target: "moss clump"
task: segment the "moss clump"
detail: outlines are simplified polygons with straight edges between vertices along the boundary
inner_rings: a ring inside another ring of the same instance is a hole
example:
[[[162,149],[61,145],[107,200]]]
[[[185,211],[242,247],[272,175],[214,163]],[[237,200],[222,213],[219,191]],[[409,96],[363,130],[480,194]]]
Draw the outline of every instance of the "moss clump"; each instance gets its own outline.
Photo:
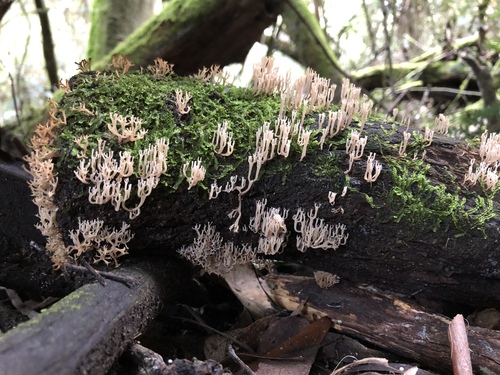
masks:
[[[75,157],[79,150],[73,141],[76,136],[89,135],[89,150],[86,157],[90,157],[90,151],[96,147],[99,139],[105,139],[108,146],[116,152],[123,150],[131,152],[132,156],[137,157],[140,150],[145,149],[159,138],[165,138],[171,143],[167,161],[168,171],[161,182],[175,188],[184,180],[181,172],[183,163],[201,158],[207,171],[207,180],[228,176],[251,152],[255,146],[255,132],[266,121],[274,121],[279,110],[279,100],[272,97],[256,96],[248,89],[209,83],[205,83],[198,79],[172,76],[160,79],[149,74],[136,72],[123,75],[90,72],[81,74],[71,79],[72,90],[65,95],[60,103],[60,109],[65,111],[69,126],[65,127],[59,137],[57,147],[61,152],[59,163],[59,170],[73,170],[80,161]],[[142,119],[142,128],[148,131],[147,135],[141,140],[120,145],[117,140],[107,129],[112,111],[127,117],[134,116]],[[234,154],[228,158],[222,158],[215,155],[212,148],[212,138],[219,123],[227,121],[236,145]],[[192,94],[188,104],[192,109],[186,114],[176,113],[175,89]],[[93,115],[76,109],[83,103]]]
[[[433,185],[427,177],[431,165],[421,160],[403,160],[389,159],[387,163],[391,166],[392,182],[392,188],[388,195],[388,204],[391,210],[392,219],[396,222],[406,222],[415,230],[423,231],[428,230],[436,231],[443,226],[454,225],[459,231],[468,232],[472,230],[478,230],[484,234],[484,224],[494,216],[493,206],[491,197],[486,199],[476,194],[469,203],[466,197],[459,197],[460,186],[452,181],[447,184]],[[450,186],[456,186],[456,191],[451,191]]]

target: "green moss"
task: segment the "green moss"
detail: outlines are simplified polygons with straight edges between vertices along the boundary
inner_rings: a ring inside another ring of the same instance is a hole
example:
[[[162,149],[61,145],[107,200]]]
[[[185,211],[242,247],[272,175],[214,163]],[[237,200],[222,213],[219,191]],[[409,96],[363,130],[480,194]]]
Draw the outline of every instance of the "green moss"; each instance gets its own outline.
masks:
[[[342,190],[346,178],[345,174],[341,171],[339,167],[343,160],[344,152],[333,152],[328,151],[318,154],[313,165],[311,167],[311,171],[315,176],[319,177],[323,177],[330,178],[334,183],[334,188],[338,191]]]
[[[254,96],[251,90],[215,84],[207,84],[193,78],[169,77],[165,79],[157,79],[148,74],[130,73],[119,77],[115,74],[80,74],[73,79],[73,89],[61,101],[61,110],[65,110],[69,125],[63,129],[58,141],[58,147],[61,151],[59,166],[73,171],[79,162],[76,156],[79,150],[72,140],[81,135],[89,135],[89,150],[86,157],[90,157],[90,150],[95,148],[99,139],[103,138],[114,151],[127,150],[135,157],[144,149],[161,137],[168,139],[170,146],[167,163],[168,171],[161,183],[177,188],[184,181],[181,172],[183,163],[201,158],[207,171],[206,181],[222,178],[231,174],[241,163],[245,162],[255,147],[255,132],[266,121],[273,122],[279,110],[279,101],[273,97]],[[143,120],[141,128],[149,130],[147,134],[142,140],[119,145],[115,137],[108,132],[107,125],[111,111],[129,117],[133,115]],[[234,154],[230,157],[219,157],[213,152],[212,139],[219,123],[227,121],[236,145]],[[176,114],[175,93],[176,89],[191,93],[192,97],[189,102],[190,112],[185,115]],[[75,110],[81,103],[85,103],[87,109],[94,112],[94,116]]]
[[[197,79],[172,76],[159,79],[144,73],[135,72],[120,76],[108,73],[82,73],[72,79],[73,90],[64,96],[60,102],[61,110],[65,111],[69,125],[63,129],[56,146],[61,150],[58,168],[61,177],[76,180],[73,171],[80,161],[76,156],[79,150],[72,140],[82,134],[89,135],[89,151],[96,147],[98,139],[104,138],[115,153],[127,149],[136,159],[140,151],[155,143],[158,138],[163,137],[169,140],[168,171],[162,177],[161,184],[168,187],[167,191],[186,188],[188,183],[182,174],[182,164],[201,158],[207,172],[205,180],[194,189],[198,194],[216,178],[222,185],[240,166],[245,167],[248,157],[255,149],[256,130],[267,121],[273,123],[279,111],[279,98],[258,96],[248,89],[202,82]],[[372,208],[378,210],[380,217],[407,224],[416,230],[422,231],[453,227],[465,233],[475,230],[484,232],[484,224],[494,216],[492,200],[494,193],[479,195],[472,193],[466,196],[452,174],[440,176],[442,184],[436,185],[431,182],[429,164],[421,160],[410,160],[393,156],[399,146],[401,130],[394,125],[386,125],[369,134],[367,149],[382,155],[391,170],[391,181],[387,190],[377,188],[368,192],[360,190]],[[314,154],[314,158],[306,158],[305,163],[309,163],[313,176],[330,178],[336,190],[341,191],[343,186],[349,186],[349,179],[339,167],[345,159],[345,143],[350,131],[345,131],[326,143],[320,152],[318,143],[319,131],[314,130],[308,148],[308,155]],[[142,127],[149,131],[144,139],[121,146],[107,128],[110,111],[126,116],[135,116],[143,120]],[[230,157],[220,157],[213,152],[212,139],[219,123],[227,121],[235,143],[235,152]],[[301,148],[293,141],[289,159],[279,157],[267,163],[262,173],[274,174],[281,173],[283,185],[300,157]],[[187,115],[180,115],[176,112],[175,89],[191,93],[192,97],[188,103],[191,109]],[[409,155],[422,150],[426,145],[421,135],[414,133],[407,151]],[[306,127],[317,129],[317,115],[313,113],[306,118]],[[94,115],[72,109],[78,106],[84,102],[87,109],[93,111]],[[351,186],[350,191],[358,191]]]
[[[458,194],[461,189],[451,176],[448,184],[433,185],[427,175],[430,169],[430,165],[421,160],[403,160],[389,159],[388,163],[391,167],[393,185],[388,196],[388,205],[391,211],[392,219],[396,222],[405,222],[414,230],[423,231],[429,230],[436,231],[443,227],[447,228],[451,225],[460,231],[467,232],[478,230],[484,234],[484,224],[494,216],[492,196],[486,199],[478,195],[468,200]],[[452,186],[456,186],[456,191],[450,191]]]

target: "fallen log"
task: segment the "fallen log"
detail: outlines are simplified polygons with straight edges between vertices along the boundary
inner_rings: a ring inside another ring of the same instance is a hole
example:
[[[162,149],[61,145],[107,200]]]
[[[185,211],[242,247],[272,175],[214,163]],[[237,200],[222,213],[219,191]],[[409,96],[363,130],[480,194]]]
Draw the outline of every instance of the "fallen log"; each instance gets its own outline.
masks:
[[[108,279],[105,286],[95,283],[85,285],[42,312],[39,316],[16,327],[0,337],[0,375],[67,374],[106,374],[113,363],[132,341],[143,332],[149,322],[156,316],[165,300],[179,300],[191,294],[188,274],[178,262],[168,264],[163,262],[144,262],[137,265],[124,266],[114,273],[123,278],[127,278],[133,283],[129,285]]]
[[[500,208],[498,194],[480,183],[473,186],[464,182],[470,167],[474,173],[479,167],[479,151],[460,141],[436,134],[430,143],[421,132],[387,122],[367,121],[360,134],[368,138],[363,157],[351,162],[345,148],[355,132],[361,130],[361,124],[354,121],[321,146],[320,115],[330,113],[314,109],[309,115],[304,107],[299,107],[295,122],[304,114],[304,132],[311,132],[307,149],[299,145],[298,135],[290,136],[289,156],[277,155],[251,170],[249,161],[256,160],[257,135],[266,120],[276,143],[278,130],[276,120],[280,111],[280,97],[255,95],[254,91],[220,84],[216,75],[205,80],[168,75],[159,77],[145,71],[125,74],[117,67],[115,72],[83,73],[73,78],[69,91],[52,113],[61,134],[53,142],[57,157],[53,159],[57,180],[48,205],[53,215],[46,223],[57,222],[57,230],[48,237],[64,242],[50,249],[53,259],[60,263],[80,251],[83,245],[71,235],[90,226],[104,226],[117,235],[126,225],[134,236],[127,244],[131,254],[144,257],[169,254],[193,243],[197,236],[196,227],[202,232],[211,223],[223,243],[256,248],[270,238],[249,228],[259,202],[266,201],[265,211],[273,208],[289,212],[283,223],[286,239],[273,257],[330,272],[344,278],[427,300],[443,301],[450,307],[486,308],[500,306],[500,276],[496,259]],[[328,228],[344,228],[350,238],[336,250],[324,251],[316,248],[301,252],[296,250],[320,245],[300,246],[301,228],[296,222],[299,212],[311,216]],[[99,181],[100,167],[91,168],[91,158],[103,160],[111,151],[116,165],[125,151],[136,161],[131,177],[112,177],[107,186],[115,186],[113,196]],[[139,175],[140,154],[161,147],[163,155],[168,140],[168,153],[157,175],[148,180]],[[224,121],[235,142],[234,152],[229,156],[217,155],[212,141]],[[127,141],[113,126],[118,120],[131,121],[141,119],[141,139]],[[375,181],[367,176],[369,155],[376,158],[381,173]],[[86,243],[88,262],[102,258],[98,245]],[[104,262],[114,262],[123,249],[117,248]],[[143,189],[146,183],[152,185],[148,196]],[[330,193],[337,193],[334,203],[329,203]],[[243,178],[251,183],[242,188]],[[186,107],[181,105],[191,94]],[[285,109],[286,115],[292,117],[291,110]]]
[[[448,330],[451,320],[443,316],[423,311],[412,302],[371,287],[356,286],[345,280],[327,289],[321,289],[312,277],[285,276],[281,275],[275,276],[271,275],[266,277],[267,282],[274,287],[272,297],[283,308],[294,311],[304,303],[302,313],[311,318],[327,316],[332,319],[334,331],[356,338],[415,361],[424,367],[446,373],[452,373],[451,348],[448,339]],[[500,373],[500,332],[477,327],[468,326],[467,331],[474,374],[485,374]]]

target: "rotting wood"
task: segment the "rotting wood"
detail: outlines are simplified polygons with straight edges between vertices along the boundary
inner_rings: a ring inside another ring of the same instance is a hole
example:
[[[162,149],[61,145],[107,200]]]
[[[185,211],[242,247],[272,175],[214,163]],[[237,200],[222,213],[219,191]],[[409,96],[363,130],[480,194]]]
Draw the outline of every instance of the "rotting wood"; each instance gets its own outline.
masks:
[[[44,311],[36,318],[22,324],[0,337],[0,375],[69,374],[105,374],[117,358],[125,349],[146,327],[149,322],[158,314],[164,298],[178,298],[181,292],[185,292],[188,287],[182,268],[179,264],[162,264],[161,268],[151,262],[145,262],[135,266],[124,266],[116,273],[134,279],[135,285],[130,288],[121,283],[108,280],[105,288],[97,283],[85,285]]]
[[[391,294],[384,293],[371,287],[358,287],[344,281],[328,289],[319,288],[312,277],[285,276],[267,276],[267,281],[274,286],[273,295],[277,303],[288,310],[294,310],[302,301],[306,301],[304,314],[311,318],[315,317],[328,316],[332,319],[334,331],[358,338],[384,349],[414,360],[424,366],[447,373],[452,371],[450,348],[447,335],[450,319],[440,315],[430,313],[420,310],[411,301],[404,301]],[[468,332],[473,370],[475,374],[500,373],[500,332],[477,327],[469,327]]]

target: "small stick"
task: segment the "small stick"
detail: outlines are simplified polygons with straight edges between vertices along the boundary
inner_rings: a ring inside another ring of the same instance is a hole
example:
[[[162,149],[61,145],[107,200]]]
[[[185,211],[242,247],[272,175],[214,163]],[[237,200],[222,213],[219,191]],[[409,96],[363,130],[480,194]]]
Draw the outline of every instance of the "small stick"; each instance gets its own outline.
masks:
[[[106,282],[101,274],[98,273],[98,271],[88,264],[88,262],[83,259],[81,259],[81,262],[87,271],[93,275],[99,282],[102,286],[106,286]]]
[[[466,329],[463,317],[461,314],[457,314],[450,323],[448,331],[448,336],[451,347],[451,356],[453,368],[453,375],[473,375],[472,369],[470,352]]]
[[[236,354],[234,349],[230,343],[228,346],[228,353],[231,358],[239,365],[244,375],[256,375],[250,368],[250,367],[243,362]]]
[[[106,286],[106,279],[112,280],[121,283],[130,288],[137,284],[137,281],[129,277],[123,276],[118,275],[110,272],[98,271],[88,264],[85,260],[81,260],[81,263],[85,266],[79,266],[74,264],[66,263],[65,266],[68,269],[81,272],[87,272],[91,274],[98,280],[101,285]]]

